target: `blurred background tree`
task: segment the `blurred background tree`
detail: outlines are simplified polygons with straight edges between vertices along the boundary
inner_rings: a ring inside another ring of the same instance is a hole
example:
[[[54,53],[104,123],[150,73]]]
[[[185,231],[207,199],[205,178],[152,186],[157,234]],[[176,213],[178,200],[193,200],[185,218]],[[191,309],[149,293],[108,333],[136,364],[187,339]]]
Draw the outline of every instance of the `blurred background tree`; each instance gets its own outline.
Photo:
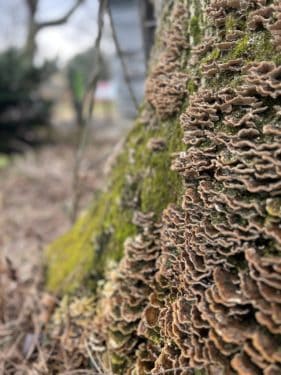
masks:
[[[47,126],[50,121],[53,126],[53,138],[73,130],[73,125],[82,124],[81,105],[89,75],[92,71],[94,58],[92,49],[97,23],[98,0],[30,0],[11,0],[0,2],[0,59],[4,64],[1,69],[0,106],[0,151],[11,151],[21,149],[38,141],[39,130],[41,135],[50,133]],[[102,44],[103,61],[99,79],[104,82],[99,82],[95,99],[98,103],[95,117],[102,119],[105,125],[110,122],[110,118],[121,118],[122,122],[117,119],[118,126],[136,115],[136,108],[124,77],[120,54],[127,68],[127,75],[138,103],[142,102],[146,69],[146,59],[150,48],[142,29],[152,31],[155,22],[148,17],[147,3],[151,3],[147,0],[110,0],[109,3],[121,54],[114,53],[114,44],[110,30],[110,23],[108,17],[105,18],[105,26]],[[14,65],[9,70],[4,67]],[[50,98],[55,103],[51,107]],[[48,131],[41,132],[43,128]],[[97,120],[98,126],[102,125]],[[147,50],[143,50],[145,44]]]
[[[41,129],[49,124],[50,117],[51,101],[42,96],[41,87],[57,69],[56,62],[47,60],[40,64],[35,64],[34,59],[37,48],[37,36],[40,31],[50,27],[64,25],[72,15],[85,0],[76,0],[70,8],[61,16],[52,20],[38,22],[37,15],[41,0],[25,0],[25,9],[27,17],[24,23],[26,27],[26,39],[22,46],[13,47],[9,47],[0,54],[0,152],[22,151],[28,145],[40,142],[40,133],[33,130],[37,129]]]
[[[84,122],[82,110],[82,104],[84,96],[85,95],[89,78],[93,69],[94,54],[95,52],[93,48],[91,48],[83,52],[76,55],[71,59],[67,65],[67,75],[73,103],[74,108],[76,116],[76,121],[79,126],[83,126]],[[101,59],[102,63],[100,64],[99,71],[99,80],[109,80],[111,76],[110,69],[107,58],[102,53]]]
[[[59,17],[55,19],[46,21],[40,21],[42,22],[37,21],[36,17],[39,6],[40,0],[25,0],[26,5],[28,13],[27,36],[24,48],[24,53],[28,59],[32,62],[34,58],[34,55],[36,51],[36,39],[37,35],[40,31],[49,27],[64,25],[72,15],[85,0],[76,0],[74,3],[66,13]]]
[[[43,98],[40,94],[40,86],[56,69],[56,65],[54,61],[47,61],[39,67],[32,64],[27,60],[21,50],[16,48],[11,48],[0,54],[0,148],[2,152],[19,151],[23,150],[26,144],[31,144],[36,141],[35,127],[39,129],[42,125],[48,124],[50,115],[51,101]]]

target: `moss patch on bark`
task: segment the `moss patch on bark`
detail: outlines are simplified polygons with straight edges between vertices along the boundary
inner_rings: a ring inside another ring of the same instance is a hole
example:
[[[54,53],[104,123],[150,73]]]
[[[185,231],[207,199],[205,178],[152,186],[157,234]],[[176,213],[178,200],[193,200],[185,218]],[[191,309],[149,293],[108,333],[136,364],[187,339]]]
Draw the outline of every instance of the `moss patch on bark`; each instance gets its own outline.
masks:
[[[137,230],[132,221],[134,211],[139,210],[146,212],[152,211],[159,216],[164,208],[171,202],[176,203],[181,195],[182,184],[178,175],[170,169],[172,153],[182,149],[182,133],[179,122],[174,118],[164,122],[160,122],[153,127],[137,122],[127,137],[122,153],[118,157],[111,173],[110,182],[105,191],[99,194],[92,206],[85,215],[81,217],[70,231],[58,239],[47,248],[45,253],[47,266],[46,277],[48,290],[58,293],[73,292],[82,285],[93,288],[97,286],[97,281],[101,279],[105,270],[120,260],[123,254],[123,246],[125,239],[136,234]],[[154,152],[147,147],[149,140],[154,137],[161,138],[167,143],[164,149]]]

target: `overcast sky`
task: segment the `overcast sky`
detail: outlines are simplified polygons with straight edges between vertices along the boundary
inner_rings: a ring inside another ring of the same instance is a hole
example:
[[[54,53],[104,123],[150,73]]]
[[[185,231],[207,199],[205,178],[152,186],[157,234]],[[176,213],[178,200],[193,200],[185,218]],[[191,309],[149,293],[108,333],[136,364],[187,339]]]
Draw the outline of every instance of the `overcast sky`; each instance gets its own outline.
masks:
[[[93,45],[97,28],[97,16],[98,0],[86,0],[66,24],[62,26],[46,28],[39,33],[37,38],[38,46],[37,61],[41,61],[45,58],[58,58],[59,62],[63,63],[76,53],[80,52]],[[27,17],[25,5],[25,0],[0,0],[0,50],[4,50],[9,46],[14,45],[19,46],[24,42],[26,33],[26,23]],[[56,18],[64,14],[73,4],[75,0],[40,0],[40,4],[37,16],[37,20],[48,20]],[[112,52],[113,47],[107,30],[103,44],[103,49]]]

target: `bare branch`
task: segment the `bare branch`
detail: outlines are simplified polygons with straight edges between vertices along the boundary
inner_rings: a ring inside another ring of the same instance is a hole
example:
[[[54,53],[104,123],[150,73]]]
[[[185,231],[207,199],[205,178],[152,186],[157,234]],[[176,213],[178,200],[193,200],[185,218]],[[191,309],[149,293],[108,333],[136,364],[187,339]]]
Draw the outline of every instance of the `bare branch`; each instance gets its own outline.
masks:
[[[91,120],[95,102],[94,101],[94,93],[95,93],[99,77],[101,62],[101,57],[100,46],[104,25],[104,16],[107,6],[107,0],[99,0],[98,21],[98,30],[94,45],[94,57],[93,66],[94,68],[91,77],[87,86],[86,92],[83,98],[82,104],[83,118],[83,123],[84,127],[81,136],[77,151],[74,168],[73,175],[73,199],[71,217],[72,222],[74,222],[76,218],[79,204],[79,194],[80,196],[79,187],[79,178],[81,163],[83,159],[84,154],[86,145],[89,138],[89,133],[91,125]]]
[[[73,14],[77,9],[85,0],[76,0],[76,2],[74,4],[68,11],[65,15],[57,19],[43,22],[38,22],[37,25],[37,31],[42,30],[40,29],[48,27],[53,26],[58,26],[63,24],[67,22],[68,20]]]
[[[108,11],[113,38],[117,53],[121,63],[124,77],[126,83],[128,88],[131,99],[137,111],[139,105],[136,97],[131,83],[131,79],[128,70],[127,65],[124,58],[123,53],[120,46],[115,27],[113,20],[112,14],[109,4],[108,7]]]
[[[37,10],[38,4],[38,0],[25,0],[26,4],[27,7],[29,12],[32,15],[30,16],[34,16]]]

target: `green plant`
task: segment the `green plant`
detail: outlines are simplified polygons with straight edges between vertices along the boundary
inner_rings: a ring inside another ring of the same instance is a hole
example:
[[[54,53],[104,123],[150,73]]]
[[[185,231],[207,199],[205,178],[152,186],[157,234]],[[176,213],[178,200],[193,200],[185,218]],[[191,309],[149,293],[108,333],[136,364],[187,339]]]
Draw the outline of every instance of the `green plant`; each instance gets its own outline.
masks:
[[[0,55],[0,144],[0,150],[4,152],[13,150],[15,144],[18,140],[26,142],[30,139],[30,131],[42,124],[48,124],[51,102],[42,98],[39,88],[43,81],[47,79],[54,70],[54,63],[48,61],[39,67],[32,65],[23,55],[20,50],[12,48],[4,52]]]

